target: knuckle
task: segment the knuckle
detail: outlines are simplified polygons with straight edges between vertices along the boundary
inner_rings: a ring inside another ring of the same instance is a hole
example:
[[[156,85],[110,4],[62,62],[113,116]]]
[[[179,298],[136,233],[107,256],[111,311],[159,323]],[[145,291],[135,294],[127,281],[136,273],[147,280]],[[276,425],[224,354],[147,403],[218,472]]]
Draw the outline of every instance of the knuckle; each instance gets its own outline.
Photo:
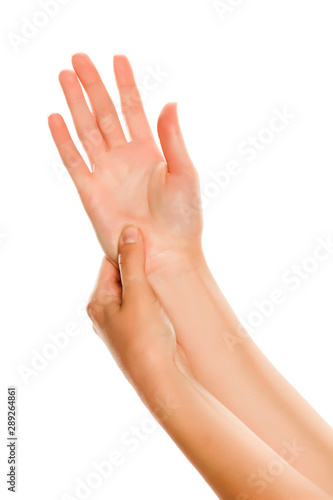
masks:
[[[92,326],[93,330],[96,334],[96,335],[100,336],[99,333],[99,332],[95,325],[93,324]]]
[[[96,298],[92,298],[89,302],[86,309],[88,315],[91,320],[94,324],[98,324],[102,322],[101,321],[103,315],[103,311],[104,307],[103,306]]]
[[[98,116],[97,114],[98,121],[103,130],[106,130],[110,132],[114,129],[116,128],[117,112],[109,109],[109,107],[104,107],[99,110],[98,111]]]
[[[126,114],[136,114],[142,111],[142,103],[140,94],[136,86],[131,86],[126,89],[126,93],[123,97],[122,106],[122,111]]]
[[[82,160],[81,156],[74,146],[73,146],[70,141],[62,146],[62,153],[64,161],[65,166],[70,169],[75,167],[79,165],[80,164]]]
[[[139,273],[137,267],[137,263],[135,257],[136,256],[130,256],[124,254],[120,256],[119,261],[123,277],[128,281],[134,281],[139,279]]]
[[[85,148],[89,150],[101,145],[103,140],[101,135],[97,128],[93,128],[79,129],[78,134],[80,140]]]

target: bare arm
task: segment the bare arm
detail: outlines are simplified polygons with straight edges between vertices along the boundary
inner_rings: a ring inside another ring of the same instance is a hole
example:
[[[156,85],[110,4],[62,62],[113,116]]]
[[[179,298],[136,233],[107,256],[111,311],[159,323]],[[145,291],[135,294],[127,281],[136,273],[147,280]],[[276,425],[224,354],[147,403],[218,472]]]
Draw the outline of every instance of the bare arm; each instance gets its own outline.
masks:
[[[150,275],[150,280],[176,330],[178,341],[184,350],[197,380],[227,408],[278,454],[287,460],[297,470],[333,496],[333,430],[267,359],[244,329],[214,281],[203,258],[192,261],[188,261],[177,268],[161,269],[154,275]]]
[[[75,184],[106,255],[117,267],[117,243],[121,228],[127,221],[140,225],[145,239],[147,252],[146,267],[150,282],[176,328],[178,341],[185,351],[197,380],[276,452],[285,455],[285,442],[296,442],[304,451],[291,462],[292,466],[333,495],[333,430],[276,370],[242,329],[235,315],[218,288],[206,265],[201,248],[202,219],[197,174],[186,150],[174,105],[168,105],[163,109],[158,122],[158,131],[163,154],[155,143],[142,105],[129,62],[125,56],[115,56],[114,69],[125,118],[131,138],[128,142],[122,129],[114,106],[95,67],[86,55],[78,54],[73,57],[74,71],[61,71],[60,81],[78,133],[94,169],[91,173],[75,146],[61,116],[51,114],[49,121],[51,132],[60,154]],[[88,94],[93,112],[88,107],[81,89],[80,81]]]
[[[107,345],[127,377],[136,389],[144,402],[167,432],[220,498],[227,500],[243,500],[259,498],[263,500],[284,500],[288,498],[307,500],[328,500],[332,498],[298,472],[279,456],[243,423],[196,381],[188,365],[186,357],[177,344],[175,333],[145,276],[144,263],[143,240],[139,231],[137,242],[133,241],[133,228],[130,229],[130,242],[121,242],[119,246],[121,283],[116,270],[108,260],[104,260],[99,279],[88,309],[96,330]]]

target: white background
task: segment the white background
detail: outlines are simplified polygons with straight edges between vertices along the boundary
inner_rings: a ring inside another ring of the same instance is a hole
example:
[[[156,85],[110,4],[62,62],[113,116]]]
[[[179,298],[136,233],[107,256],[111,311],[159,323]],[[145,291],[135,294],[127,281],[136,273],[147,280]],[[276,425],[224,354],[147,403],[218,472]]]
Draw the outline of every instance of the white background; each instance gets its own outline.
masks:
[[[274,288],[282,289],[286,300],[253,331],[253,338],[273,363],[329,423],[333,426],[332,382],[333,378],[332,343],[333,254],[293,290],[283,280],[283,274],[313,255],[317,238],[333,235],[332,168],[333,73],[332,69],[332,0],[279,0],[243,0],[223,17],[211,0],[121,0],[70,0],[16,51],[7,34],[21,35],[23,24],[43,10],[37,0],[1,1],[2,90],[1,95],[0,271],[1,337],[1,493],[6,491],[6,386],[18,386],[18,499],[40,500],[74,498],[77,479],[85,480],[94,470],[92,463],[106,460],[113,450],[121,451],[125,461],[86,498],[101,499],[214,499],[213,493],[164,432],[154,424],[151,417],[87,321],[83,308],[92,288],[103,255],[68,174],[63,171],[47,126],[47,114],[61,112],[74,135],[74,130],[57,77],[60,70],[70,67],[70,54],[85,50],[96,64],[113,97],[118,100],[112,69],[113,52],[124,52],[130,59],[139,85],[152,67],[166,73],[154,90],[143,90],[146,111],[155,134],[158,114],[167,101],[177,101],[182,128],[190,154],[199,171],[203,190],[211,180],[209,172],[222,170],[230,160],[239,159],[241,171],[205,208],[204,248],[210,265],[219,285],[236,312],[244,321],[256,307],[253,302],[267,299]],[[285,108],[296,117],[250,162],[238,152],[239,145],[268,125],[275,109]],[[18,366],[31,367],[34,349],[41,353],[53,334],[69,329],[69,322],[81,330],[42,369],[24,383]],[[124,433],[132,432],[132,426],[144,426],[135,451],[121,440]]]

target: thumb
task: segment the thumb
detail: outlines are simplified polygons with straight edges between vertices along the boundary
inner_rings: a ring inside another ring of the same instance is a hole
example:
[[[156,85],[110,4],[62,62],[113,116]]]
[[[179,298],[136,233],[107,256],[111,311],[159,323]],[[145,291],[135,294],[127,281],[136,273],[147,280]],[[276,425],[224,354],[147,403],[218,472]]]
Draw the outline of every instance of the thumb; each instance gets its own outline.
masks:
[[[168,167],[170,173],[193,173],[194,166],[187,151],[180,127],[177,112],[177,103],[168,103],[163,108],[160,114],[157,125],[160,142]]]
[[[124,227],[119,239],[118,248],[118,259],[122,285],[122,304],[136,300],[141,296],[143,292],[152,292],[145,274],[145,250],[142,235],[139,229],[133,225],[128,225]]]

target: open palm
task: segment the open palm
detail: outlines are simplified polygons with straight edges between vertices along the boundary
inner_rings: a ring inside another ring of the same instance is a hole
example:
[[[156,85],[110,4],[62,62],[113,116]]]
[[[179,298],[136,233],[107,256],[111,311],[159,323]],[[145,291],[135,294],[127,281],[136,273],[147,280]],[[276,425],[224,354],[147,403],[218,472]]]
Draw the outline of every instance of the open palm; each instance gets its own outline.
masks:
[[[167,266],[171,259],[178,259],[190,252],[201,252],[202,219],[198,176],[186,150],[178,122],[175,103],[169,103],[163,108],[158,121],[158,131],[163,153],[156,144],[148,122],[128,59],[122,55],[114,56],[114,70],[121,101],[122,110],[131,139],[127,141],[114,105],[96,69],[87,55],[79,53],[73,56],[72,61],[75,72],[71,70],[62,71],[59,77],[77,132],[89,159],[91,167],[91,172],[74,144],[63,119],[58,113],[49,116],[49,127],[64,164],[72,177],[87,213],[90,218],[103,249],[110,260],[117,266],[117,248],[119,236],[125,223],[133,223],[139,226],[144,236],[146,248],[146,269],[148,273],[157,267]],[[92,113],[85,100],[79,80],[86,91],[91,105]]]

